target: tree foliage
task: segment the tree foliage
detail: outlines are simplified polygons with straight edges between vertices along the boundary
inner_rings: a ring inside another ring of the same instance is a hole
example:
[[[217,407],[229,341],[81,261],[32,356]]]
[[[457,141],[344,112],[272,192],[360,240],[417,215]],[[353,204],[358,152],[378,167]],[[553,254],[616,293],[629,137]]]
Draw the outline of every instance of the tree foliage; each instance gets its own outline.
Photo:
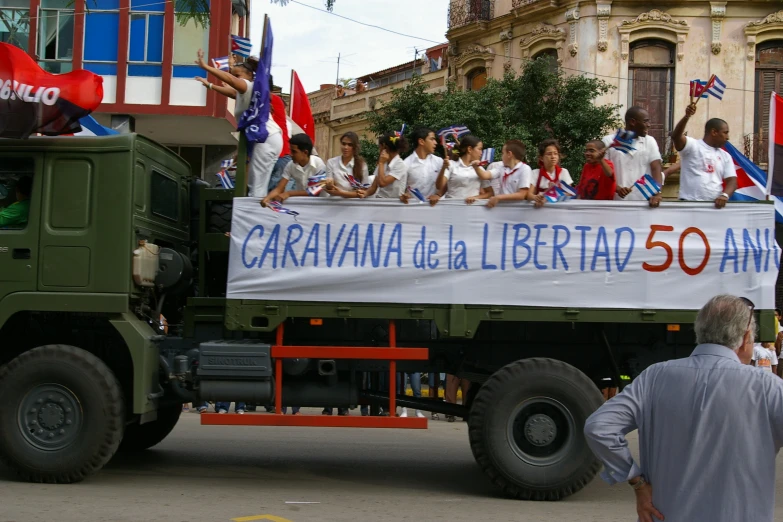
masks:
[[[562,148],[562,163],[576,178],[582,169],[584,144],[589,140],[602,137],[618,124],[617,106],[609,104],[596,105],[597,98],[609,92],[613,87],[601,80],[577,75],[566,75],[560,68],[555,68],[548,57],[525,63],[519,74],[509,73],[501,80],[489,79],[485,87],[477,91],[459,90],[451,83],[445,93],[434,94],[425,92],[427,86],[421,77],[414,77],[406,87],[393,90],[391,99],[380,109],[368,114],[370,132],[378,135],[406,124],[406,137],[417,127],[423,126],[438,129],[457,124],[464,124],[489,147],[500,149],[505,141],[512,138],[523,140],[527,149],[527,162],[535,168],[537,164],[537,144],[547,138],[558,138]],[[371,166],[377,162],[377,145],[365,139],[362,144],[362,153]]]

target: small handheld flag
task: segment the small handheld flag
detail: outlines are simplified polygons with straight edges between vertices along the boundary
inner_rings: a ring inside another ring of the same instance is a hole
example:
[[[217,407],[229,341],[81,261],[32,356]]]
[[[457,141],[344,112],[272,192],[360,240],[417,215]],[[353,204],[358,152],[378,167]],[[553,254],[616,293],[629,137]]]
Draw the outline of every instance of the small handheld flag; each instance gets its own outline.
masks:
[[[224,189],[234,189],[235,187],[233,179],[229,175],[226,170],[222,170],[216,174],[221,184]]]
[[[482,155],[480,163],[481,167],[488,165],[494,161],[495,155],[495,148],[487,148],[482,151]]]
[[[213,59],[214,64],[217,69],[224,71],[229,71],[229,62],[228,57],[222,57],[224,58],[219,58]]]
[[[548,202],[554,203],[574,198],[576,196],[576,192],[573,187],[562,181],[559,184],[552,187],[543,194]]]
[[[346,174],[345,177],[348,182],[354,190],[366,189],[370,187],[370,184],[363,184],[351,174]]]
[[[717,76],[713,75],[712,80],[712,84],[706,86],[707,94],[711,95],[721,101],[726,89],[725,83],[720,80]]]
[[[308,186],[306,190],[309,196],[318,196],[321,192],[327,180],[327,176],[325,171],[320,171],[320,172],[308,178]]]
[[[647,201],[660,192],[661,188],[650,174],[646,174],[634,183],[634,189],[637,189]]]
[[[726,84],[715,75],[712,75],[709,80],[704,81],[697,79],[690,82],[690,89],[691,103],[696,104],[699,99],[712,96],[722,101],[726,88]]]
[[[297,212],[283,207],[281,203],[276,201],[270,201],[267,205],[271,210],[277,213],[287,214],[292,216],[296,221],[296,217],[300,214]]]
[[[626,154],[637,149],[632,145],[636,136],[635,132],[622,129],[618,129],[617,133],[614,138],[614,142],[609,146],[625,154]]]
[[[471,132],[466,126],[462,125],[454,125],[440,129],[436,134],[441,138],[448,136],[454,136],[457,140]]]
[[[233,159],[229,159],[221,161],[221,168],[227,170],[236,169],[236,166]]]
[[[231,35],[231,53],[246,58],[250,56],[252,50],[252,46],[251,42],[249,38],[242,37],[235,35]]]
[[[422,202],[426,202],[427,201],[423,194],[421,193],[419,189],[409,186],[408,185],[407,189],[409,192]]]

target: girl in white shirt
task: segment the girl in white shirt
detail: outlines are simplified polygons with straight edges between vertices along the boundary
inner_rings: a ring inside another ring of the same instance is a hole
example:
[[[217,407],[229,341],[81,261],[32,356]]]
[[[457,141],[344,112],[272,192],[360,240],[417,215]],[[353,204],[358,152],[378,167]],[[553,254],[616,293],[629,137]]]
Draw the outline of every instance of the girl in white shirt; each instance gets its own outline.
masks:
[[[483,169],[480,165],[480,161],[483,150],[483,142],[474,135],[466,135],[460,141],[456,149],[459,155],[459,159],[451,163],[448,168],[441,172],[436,183],[437,188],[442,194],[445,187],[445,197],[467,200],[476,198],[481,192],[481,180],[491,180],[492,174]]]
[[[378,166],[373,174],[374,178],[373,184],[366,193],[365,197],[388,198],[399,199],[406,189],[407,179],[407,167],[399,155],[407,151],[408,145],[404,136],[399,136],[393,132],[388,132],[379,138],[379,145],[380,153]]]
[[[204,60],[204,52],[198,49],[196,64],[222,81],[226,85],[214,85],[202,77],[195,78],[207,88],[236,101],[234,112],[235,117],[238,122],[243,114],[249,107],[252,99],[254,75],[259,62],[255,59],[249,59],[240,65],[234,65],[233,55],[229,55],[229,72],[207,65]],[[269,184],[274,166],[283,148],[283,137],[282,130],[275,122],[270,111],[266,126],[268,135],[265,141],[261,143],[251,143],[250,164],[248,170],[248,196],[263,198],[267,196]],[[271,102],[271,77],[270,79],[270,106]]]
[[[364,197],[365,190],[354,188],[348,178],[351,176],[357,181],[364,184],[368,184],[368,169],[365,161],[360,155],[359,136],[353,132],[347,132],[340,137],[341,155],[328,160],[326,166],[327,177],[333,181],[325,188],[329,195],[347,198],[355,198]]]
[[[558,186],[561,181],[573,186],[573,181],[568,170],[563,168],[559,165],[561,149],[559,143],[556,139],[546,139],[540,143],[538,147],[539,155],[539,168],[532,171],[532,178],[531,193],[536,196],[534,205],[539,206],[544,204],[544,193],[554,186]]]

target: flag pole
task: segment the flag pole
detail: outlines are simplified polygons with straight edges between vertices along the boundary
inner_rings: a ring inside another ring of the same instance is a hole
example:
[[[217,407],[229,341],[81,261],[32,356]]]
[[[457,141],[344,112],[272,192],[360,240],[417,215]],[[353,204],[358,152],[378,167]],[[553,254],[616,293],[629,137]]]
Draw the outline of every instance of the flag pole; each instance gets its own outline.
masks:
[[[708,80],[706,85],[705,87],[710,85],[714,80],[716,76],[715,74],[712,74]],[[694,100],[691,100],[691,103],[695,108],[701,98],[701,95]],[[706,92],[706,87],[704,92]]]
[[[294,95],[293,91],[294,85],[294,76],[295,72],[293,68],[291,71],[290,83],[289,96],[289,117],[293,117],[293,111]]]

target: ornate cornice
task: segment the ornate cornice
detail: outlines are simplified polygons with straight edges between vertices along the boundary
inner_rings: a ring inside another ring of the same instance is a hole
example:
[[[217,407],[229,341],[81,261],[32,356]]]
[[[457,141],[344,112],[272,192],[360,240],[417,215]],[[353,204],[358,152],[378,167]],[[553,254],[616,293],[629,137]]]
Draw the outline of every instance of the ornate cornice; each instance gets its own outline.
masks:
[[[561,28],[548,24],[540,23],[535,26],[530,35],[520,42],[520,46],[522,50],[523,58],[531,58],[539,43],[543,41],[549,41],[555,44],[550,46],[556,49],[558,57],[558,65],[562,65],[563,59],[563,44],[566,39],[566,32]]]
[[[669,14],[653,8],[650,12],[640,14],[633,20],[625,20],[618,26],[618,30],[621,36],[621,59],[626,60],[629,54],[630,34],[639,31],[644,31],[655,30],[676,33],[677,53],[677,57],[680,62],[684,57],[684,43],[690,27],[687,21],[674,19]]]
[[[747,51],[747,59],[752,62],[755,58],[755,48],[757,41],[757,36],[763,33],[767,33],[766,38],[774,38],[783,37],[783,10],[769,14],[763,19],[749,22],[745,28]]]
[[[634,20],[625,20],[620,23],[621,27],[630,27],[652,23],[659,24],[666,24],[674,26],[678,26],[689,27],[687,21],[683,20],[677,20],[673,18],[669,14],[653,8],[650,12],[639,14]]]
[[[748,29],[752,29],[766,26],[774,24],[783,24],[783,10],[773,13],[765,17],[764,19],[750,22],[746,25],[746,32],[748,32]]]

